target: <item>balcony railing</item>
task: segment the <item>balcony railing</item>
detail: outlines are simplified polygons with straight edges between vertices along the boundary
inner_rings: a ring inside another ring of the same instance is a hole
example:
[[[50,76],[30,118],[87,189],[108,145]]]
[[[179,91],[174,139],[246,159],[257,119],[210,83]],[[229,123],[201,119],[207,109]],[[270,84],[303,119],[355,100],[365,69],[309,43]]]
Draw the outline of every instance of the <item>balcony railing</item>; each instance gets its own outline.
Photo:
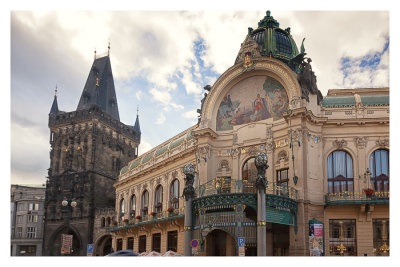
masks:
[[[111,231],[115,230],[119,228],[129,227],[146,224],[158,221],[162,221],[175,218],[178,217],[183,216],[185,212],[183,207],[178,209],[174,209],[173,211],[169,212],[170,211],[165,211],[159,212],[153,215],[139,216],[136,217],[124,222],[125,221],[118,222],[116,226],[113,227],[109,230]]]
[[[248,181],[244,180],[237,180],[225,177],[220,177],[209,181],[206,183],[199,186],[196,190],[196,197],[203,197],[213,195],[221,194],[244,193],[256,193],[256,189],[255,182]],[[283,185],[281,186],[275,183],[268,183],[266,190],[266,194],[278,195],[285,196],[292,199],[297,200],[298,196],[298,191],[294,188]]]
[[[374,192],[371,196],[367,196],[364,192],[349,192],[345,191],[347,192],[330,193],[325,196],[325,200],[327,205],[338,204],[357,204],[370,203],[372,204],[377,203],[375,204],[382,203],[388,203],[389,201],[389,192]]]

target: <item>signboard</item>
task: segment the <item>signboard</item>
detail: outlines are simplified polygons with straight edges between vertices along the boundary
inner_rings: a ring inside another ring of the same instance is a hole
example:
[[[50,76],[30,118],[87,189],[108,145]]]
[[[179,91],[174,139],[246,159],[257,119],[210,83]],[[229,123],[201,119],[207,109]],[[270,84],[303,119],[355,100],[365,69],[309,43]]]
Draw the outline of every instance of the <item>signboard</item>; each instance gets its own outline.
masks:
[[[92,256],[93,252],[93,249],[94,245],[92,244],[87,244],[87,256]]]
[[[192,253],[193,255],[197,255],[198,251],[198,248],[196,247],[192,247]]]
[[[196,248],[197,247],[199,243],[198,240],[194,239],[191,241],[191,244],[192,248]]]
[[[61,237],[62,238],[61,243],[61,254],[71,254],[72,242],[72,240],[73,236],[71,235],[62,234]]]
[[[238,246],[240,247],[244,247],[245,245],[245,238],[244,237],[240,237],[239,239],[238,237]]]
[[[288,225],[294,225],[294,218],[290,211],[284,210],[275,209],[275,208],[266,207],[266,220],[267,222],[283,224]]]
[[[324,254],[324,233],[323,224],[320,222],[312,220],[310,220],[309,223],[309,246],[310,256],[323,256]]]

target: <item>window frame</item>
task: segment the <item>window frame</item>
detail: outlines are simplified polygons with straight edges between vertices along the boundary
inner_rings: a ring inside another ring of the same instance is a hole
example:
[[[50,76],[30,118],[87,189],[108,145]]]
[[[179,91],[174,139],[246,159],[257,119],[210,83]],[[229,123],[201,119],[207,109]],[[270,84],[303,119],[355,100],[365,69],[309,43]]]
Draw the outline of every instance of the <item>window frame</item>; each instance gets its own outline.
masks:
[[[327,175],[328,189],[328,193],[354,192],[354,163],[353,158],[350,153],[344,150],[333,150],[328,156],[326,161],[327,167]],[[352,173],[351,177],[345,177],[344,175],[340,174],[334,177],[330,177],[329,177],[331,172],[333,176],[336,169],[335,167],[339,165],[335,161],[335,156],[334,158],[335,153],[339,153],[340,152],[344,152],[345,172],[346,176],[347,176],[349,171],[349,167],[351,167],[351,173]],[[348,157],[351,161],[351,166],[348,165]],[[327,163],[331,160],[331,164]],[[331,166],[331,170],[330,171],[329,166]],[[338,188],[340,190],[335,190]]]

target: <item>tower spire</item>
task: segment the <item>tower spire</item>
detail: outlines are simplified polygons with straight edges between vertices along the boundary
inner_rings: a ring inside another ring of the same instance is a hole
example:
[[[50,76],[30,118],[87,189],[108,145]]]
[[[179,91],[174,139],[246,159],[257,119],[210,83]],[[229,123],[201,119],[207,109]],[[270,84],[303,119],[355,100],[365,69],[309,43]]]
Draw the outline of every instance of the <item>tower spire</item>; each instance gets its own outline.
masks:
[[[137,107],[137,115],[136,120],[134,126],[134,130],[139,133],[142,131],[140,131],[139,116],[139,104]]]
[[[50,114],[58,114],[59,112],[57,98],[57,84],[55,88],[54,98],[50,112]]]

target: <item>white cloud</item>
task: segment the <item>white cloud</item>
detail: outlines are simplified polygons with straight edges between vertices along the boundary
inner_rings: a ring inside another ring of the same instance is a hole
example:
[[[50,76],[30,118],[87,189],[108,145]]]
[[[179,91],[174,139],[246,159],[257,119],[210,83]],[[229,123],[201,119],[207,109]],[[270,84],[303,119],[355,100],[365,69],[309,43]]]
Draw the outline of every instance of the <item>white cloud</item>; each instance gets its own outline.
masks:
[[[165,122],[166,118],[164,114],[162,113],[160,113],[160,114],[156,121],[156,124],[163,124]]]
[[[139,155],[143,155],[141,154],[145,153],[153,148],[153,147],[145,138],[141,138],[141,142],[139,146]]]
[[[192,119],[195,118],[197,119],[198,115],[197,110],[192,110],[188,111],[182,114],[183,117],[186,118]]]
[[[142,92],[140,89],[135,95],[138,101],[139,100],[140,101],[141,100]]]

